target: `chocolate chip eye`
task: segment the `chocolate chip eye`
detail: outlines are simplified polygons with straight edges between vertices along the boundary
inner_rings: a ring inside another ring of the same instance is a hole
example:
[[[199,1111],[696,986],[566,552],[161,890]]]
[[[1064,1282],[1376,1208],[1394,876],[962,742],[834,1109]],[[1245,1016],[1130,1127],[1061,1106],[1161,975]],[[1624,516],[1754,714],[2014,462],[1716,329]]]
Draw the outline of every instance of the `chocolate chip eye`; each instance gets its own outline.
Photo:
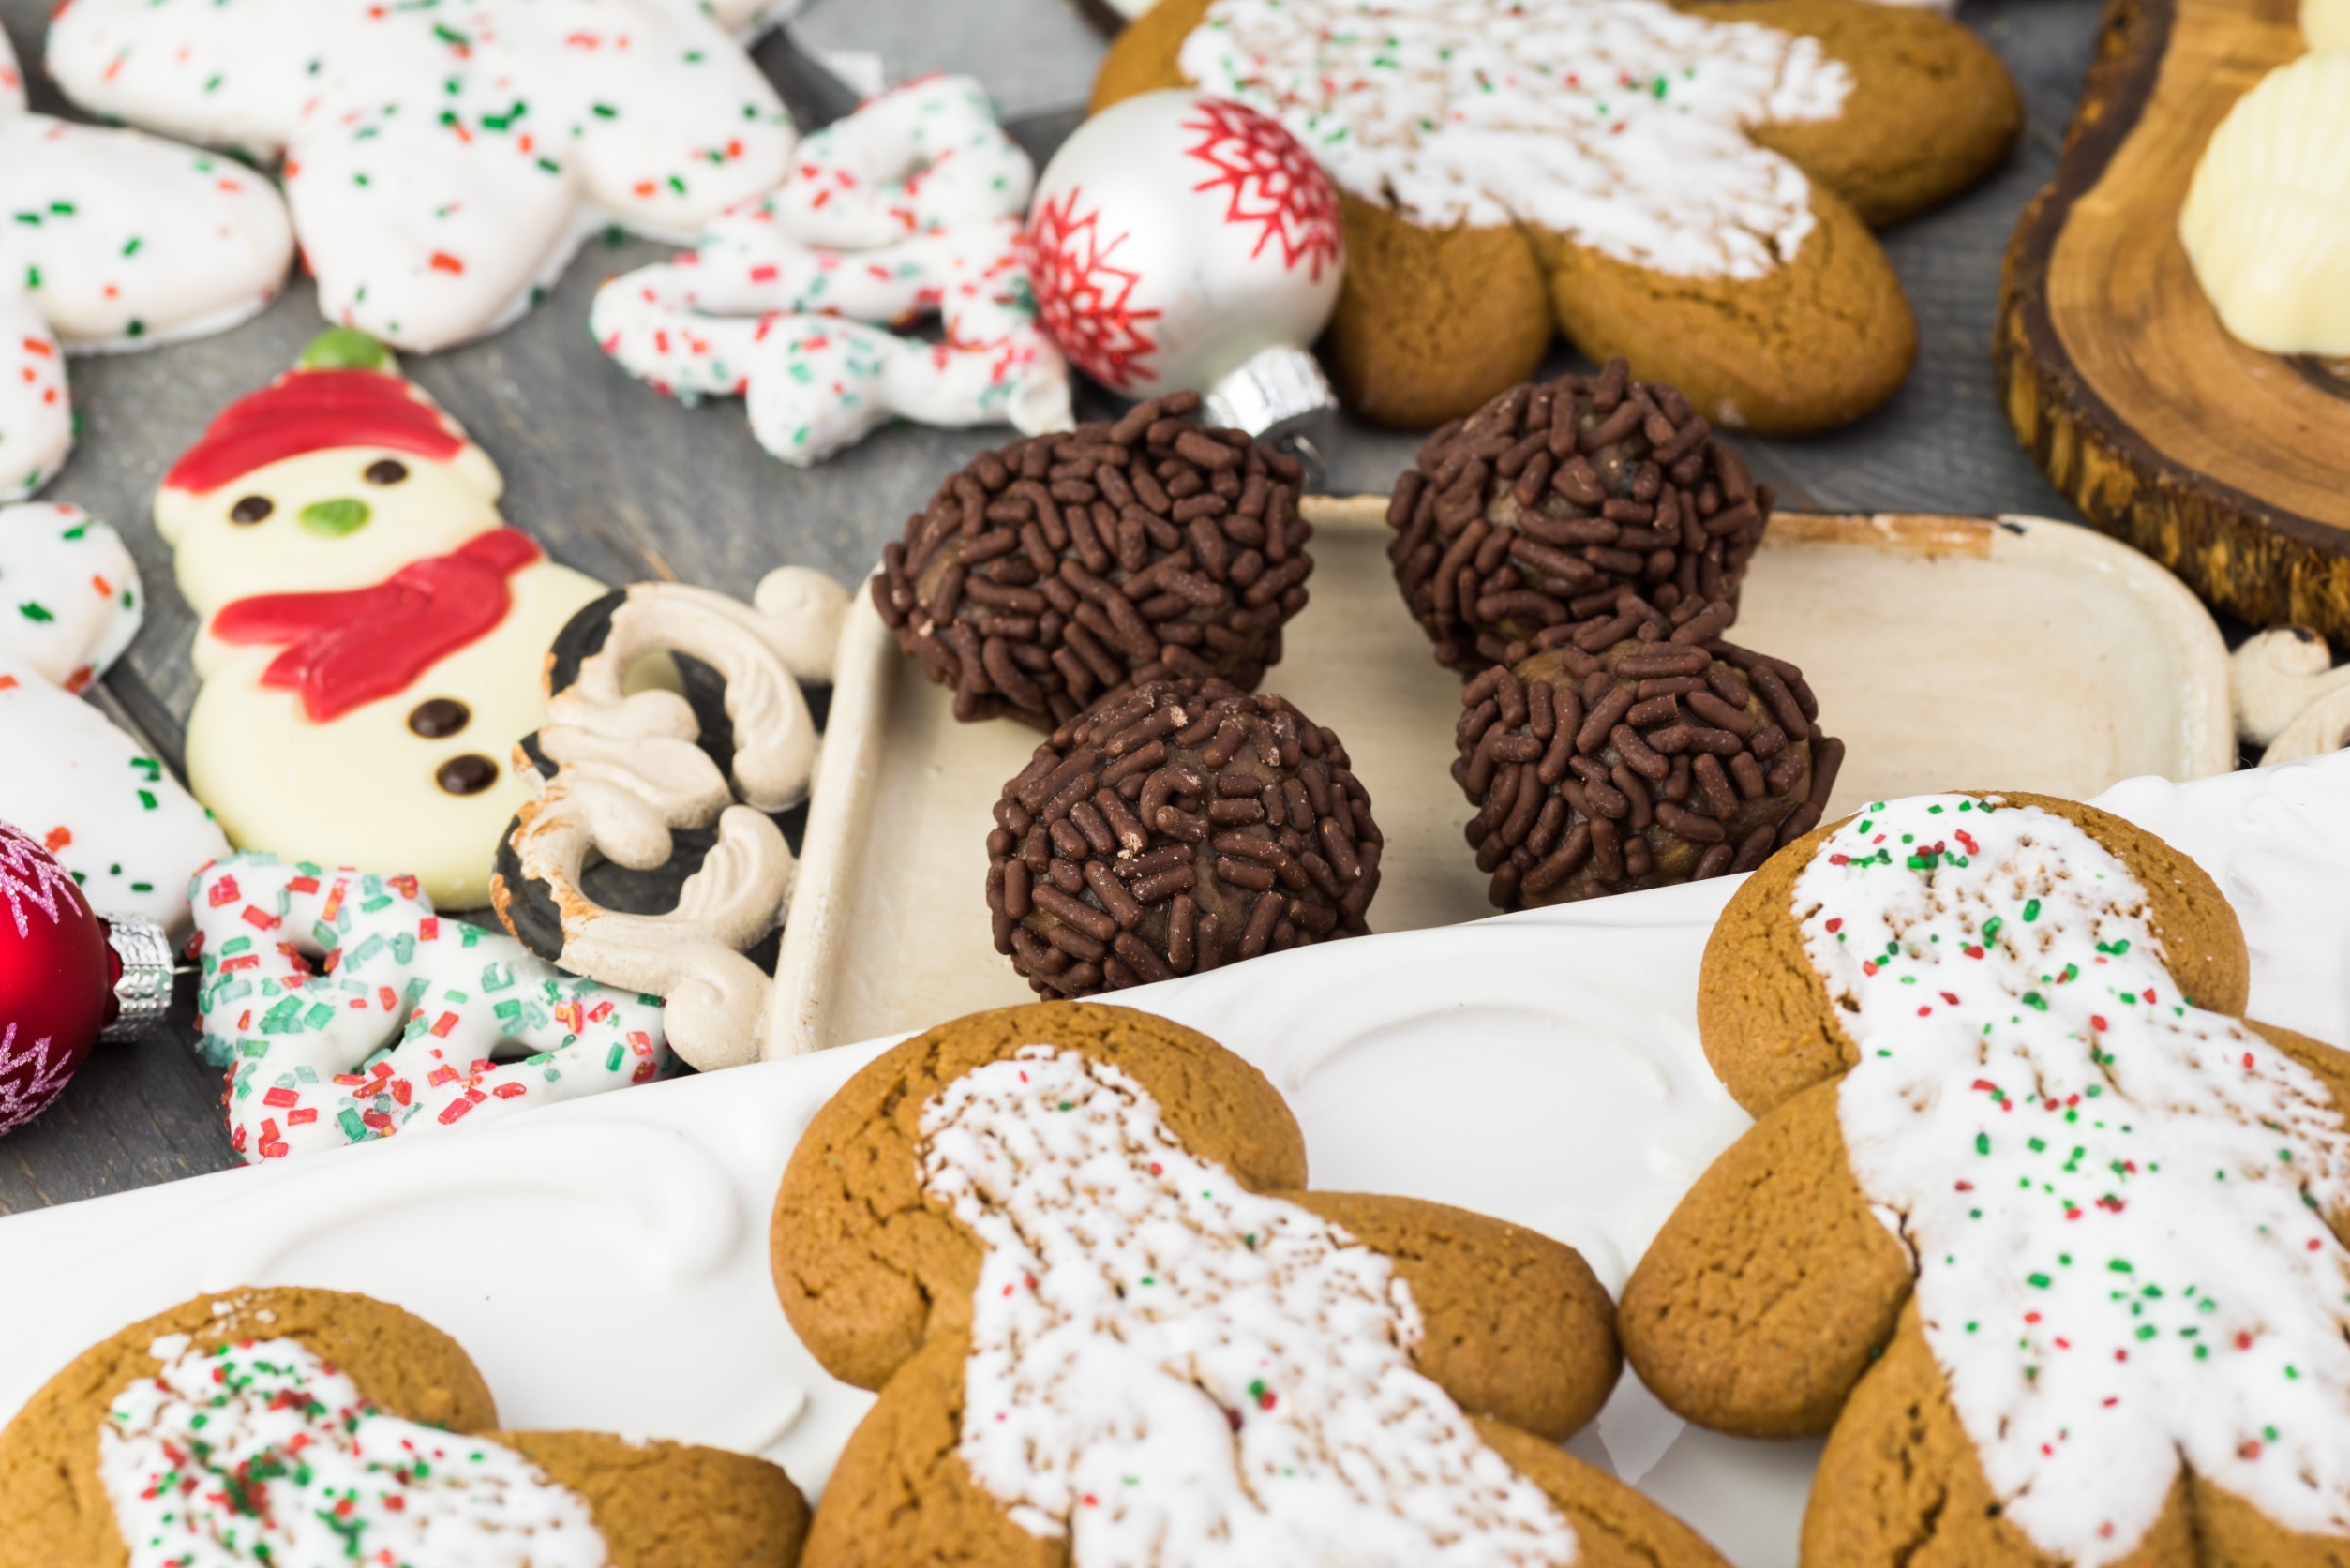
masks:
[[[387,458],[377,461],[365,470],[363,476],[368,483],[379,485],[389,485],[400,483],[406,479],[409,471],[405,465],[397,460]]]
[[[498,769],[489,759],[475,754],[465,754],[443,763],[436,772],[436,782],[444,792],[458,796],[470,796],[488,789],[497,781]]]
[[[247,495],[237,501],[230,513],[231,520],[236,524],[247,526],[258,524],[272,515],[275,509],[274,501],[262,495]]]
[[[471,720],[470,708],[456,699],[435,698],[421,703],[412,709],[407,724],[414,734],[427,739],[440,739],[459,733]]]

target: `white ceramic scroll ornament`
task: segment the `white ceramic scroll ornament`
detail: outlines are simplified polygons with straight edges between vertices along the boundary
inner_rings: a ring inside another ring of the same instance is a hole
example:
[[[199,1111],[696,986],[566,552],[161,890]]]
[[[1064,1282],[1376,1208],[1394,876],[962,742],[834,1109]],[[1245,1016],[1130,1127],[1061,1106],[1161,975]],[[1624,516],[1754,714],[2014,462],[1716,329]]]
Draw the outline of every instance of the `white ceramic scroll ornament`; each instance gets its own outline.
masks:
[[[2314,756],[2350,746],[2350,664],[2336,669],[2326,638],[2309,628],[2295,626],[2268,630],[2249,639],[2231,655],[2238,734],[2246,740],[2265,747],[2263,766]]]
[[[518,765],[545,779],[534,800],[525,804],[501,847],[491,899],[505,928],[540,956],[608,985],[663,996],[669,1046],[696,1068],[709,1070],[754,1061],[771,981],[743,953],[774,928],[789,892],[796,860],[771,815],[806,799],[819,739],[800,681],[828,684],[849,596],[837,582],[809,569],[785,567],[767,575],[750,605],[711,590],[670,584],[636,584],[588,605],[561,633],[548,658],[546,724],[518,746]],[[584,889],[581,877],[591,852],[633,870],[654,870],[672,859],[676,831],[714,828],[716,840],[667,914],[637,915],[604,907]],[[701,727],[688,701],[670,691],[626,692],[627,672],[644,659],[667,651],[702,662],[721,677],[734,743],[731,784],[697,742]]]

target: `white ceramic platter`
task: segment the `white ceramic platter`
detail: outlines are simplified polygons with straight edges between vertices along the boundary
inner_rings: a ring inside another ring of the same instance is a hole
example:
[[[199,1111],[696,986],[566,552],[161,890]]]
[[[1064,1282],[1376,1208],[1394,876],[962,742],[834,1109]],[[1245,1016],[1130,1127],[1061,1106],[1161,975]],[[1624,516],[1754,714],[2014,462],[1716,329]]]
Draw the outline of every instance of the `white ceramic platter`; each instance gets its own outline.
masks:
[[[825,1378],[787,1330],[767,1277],[767,1213],[788,1154],[815,1109],[886,1040],[595,1098],[451,1136],[360,1147],[0,1219],[0,1420],[86,1344],[189,1294],[251,1282],[353,1289],[404,1305],[458,1337],[485,1370],[507,1424],[670,1436],[770,1454],[815,1491],[870,1397]],[[1125,994],[1128,1000],[1206,1030],[1267,1071],[1303,1122],[1316,1186],[1416,1194],[1502,1215],[1574,1243],[1615,1287],[1690,1181],[1746,1124],[1708,1072],[1694,1033],[1694,987],[1703,942],[1733,883],[1726,880],[1485,922],[1308,948]],[[2350,754],[2179,785],[2140,779],[2108,793],[2103,802],[2165,836],[2214,873],[2243,917],[2253,949],[2254,1012],[2343,1046],[2350,1036]],[[1628,1380],[1596,1425],[1570,1446],[1628,1477],[1710,1536],[1742,1568],[1790,1565],[1816,1444],[1756,1444],[1685,1429]]]
[[[1777,516],[1751,567],[1732,640],[1795,662],[1819,694],[1823,725],[1849,746],[1831,812],[1889,795],[1989,784],[2082,799],[2138,774],[2183,780],[2226,771],[2236,764],[2226,650],[2212,619],[2175,578],[2139,554],[2087,529],[2037,519],[1797,515]],[[1025,767],[1039,737],[1012,722],[956,724],[948,696],[904,657],[861,592],[843,635],[828,736],[764,1043],[770,1057],[864,1038],[1029,996],[1026,986],[993,948],[984,906],[985,843],[1001,784]],[[1434,663],[1391,579],[1384,498],[1309,499],[1316,566],[1309,606],[1287,629],[1285,656],[1265,682],[1343,739],[1387,841],[1371,925],[1383,933],[1456,924],[1493,913],[1461,831],[1471,814],[1449,773],[1460,684]]]

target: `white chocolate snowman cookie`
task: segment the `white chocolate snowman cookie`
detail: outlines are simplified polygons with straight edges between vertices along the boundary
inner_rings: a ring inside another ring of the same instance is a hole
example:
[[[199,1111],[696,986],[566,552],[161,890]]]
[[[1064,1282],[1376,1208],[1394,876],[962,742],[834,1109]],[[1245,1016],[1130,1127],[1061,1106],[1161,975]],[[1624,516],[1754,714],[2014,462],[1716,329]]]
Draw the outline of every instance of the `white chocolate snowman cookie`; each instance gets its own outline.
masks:
[[[47,66],[69,97],[94,112],[268,157],[281,153],[288,197],[325,315],[409,350],[435,351],[495,331],[527,310],[588,234],[605,223],[682,244],[725,208],[771,188],[784,173],[796,136],[782,102],[737,41],[778,8],[760,0],[473,0],[440,5],[382,5],[373,0],[211,0],[211,4],[153,5],[150,0],[68,0],[51,22]]]
[[[604,587],[553,561],[497,512],[501,482],[492,462],[365,336],[338,328],[315,341],[300,367],[229,407],[165,477],[155,509],[159,532],[173,546],[180,590],[202,619],[193,660],[203,683],[189,719],[187,749],[189,782],[240,847],[384,874],[413,874],[436,905],[465,909],[485,904],[497,844],[530,790],[509,767],[512,747],[543,722],[541,669],[556,633]]]
[[[80,126],[25,112],[22,78],[4,35],[0,37],[0,502],[31,495],[55,474],[72,442],[72,418],[61,352],[122,351],[224,330],[265,307],[284,282],[293,246],[284,204],[269,182],[231,159],[134,132]]]
[[[0,506],[0,733],[9,746],[9,766],[0,766],[0,818],[42,844],[75,879],[99,915],[142,915],[180,936],[188,922],[187,883],[198,869],[228,850],[219,827],[144,748],[78,694],[127,649],[143,619],[143,599],[132,557],[112,529],[67,505]]]
[[[1021,244],[1021,217],[1035,181],[1032,162],[1003,130],[985,91],[969,77],[925,77],[892,88],[801,142],[788,176],[769,195],[727,211],[705,231],[695,252],[611,279],[598,291],[591,326],[600,346],[632,373],[670,396],[745,396],[754,434],[773,455],[797,466],[821,461],[894,417],[950,428],[1007,422],[1029,435],[1070,426],[1068,370],[1060,352],[1040,327]],[[936,313],[944,337],[933,345],[886,330]]]

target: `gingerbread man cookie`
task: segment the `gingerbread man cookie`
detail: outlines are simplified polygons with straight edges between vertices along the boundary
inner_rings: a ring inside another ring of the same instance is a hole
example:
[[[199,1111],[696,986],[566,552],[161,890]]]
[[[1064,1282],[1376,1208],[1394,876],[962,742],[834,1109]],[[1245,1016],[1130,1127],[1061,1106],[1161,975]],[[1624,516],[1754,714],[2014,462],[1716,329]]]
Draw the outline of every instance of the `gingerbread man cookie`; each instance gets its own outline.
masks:
[[[121,1331],[80,1355],[34,1396],[0,1436],[0,1568],[276,1568],[341,1562],[478,1568],[702,1568],[714,1563],[791,1568],[807,1529],[807,1504],[782,1469],[749,1456],[664,1441],[636,1442],[603,1433],[499,1430],[495,1403],[480,1373],[456,1341],[401,1308],[354,1293],[299,1288],[249,1288],[200,1296]]]
[[[1147,90],[1190,84],[1271,114],[1317,155],[1340,188],[1349,266],[1328,341],[1341,393],[1365,417],[1396,426],[1427,427],[1461,416],[1534,370],[1559,330],[1596,360],[1624,354],[1639,379],[1675,383],[1715,424],[1790,435],[1855,419],[1897,390],[1916,355],[1916,326],[1893,270],[1867,228],[1909,216],[1964,187],[2002,158],[2022,123],[2015,89],[1990,51],[1944,17],[1849,0],[1757,0],[1681,6],[1625,0],[1162,0],[1115,45],[1094,89],[1096,110]]]
[[[2350,1553],[2350,1056],[2316,1041],[2242,1018],[2249,973],[2242,932],[2209,876],[2160,841],[2096,809],[2032,795],[1930,796],[1883,803],[1800,841],[1738,891],[1715,929],[1700,974],[1699,1023],[1706,1051],[1733,1095],[1761,1119],[1694,1187],[1625,1287],[1621,1331],[1644,1382],[1690,1420],[1749,1436],[1830,1434],[1804,1529],[1804,1561],[1866,1567],[1928,1561],[1994,1565],[2341,1563]]]
[[[73,419],[61,354],[132,349],[225,330],[264,308],[282,286],[293,250],[291,224],[276,187],[232,160],[134,132],[80,126],[26,112],[22,80],[6,37],[0,35],[0,502],[36,494],[60,469],[73,440]]]
[[[892,417],[952,427],[1008,422],[1028,435],[1070,427],[1067,365],[1037,322],[1019,226],[1035,178],[1031,161],[1003,130],[985,91],[969,77],[926,77],[889,90],[800,143],[788,177],[770,195],[723,214],[690,253],[609,280],[597,294],[591,328],[606,353],[661,392],[679,396],[744,396],[756,439],[784,462],[811,465],[855,442]],[[936,313],[944,333],[932,344],[886,330]]]
[[[970,1016],[909,1041],[871,1063],[818,1113],[786,1168],[774,1216],[777,1291],[799,1337],[835,1376],[882,1392],[833,1471],[803,1561],[810,1564],[1276,1562],[1699,1565],[1720,1561],[1695,1534],[1638,1495],[1551,1445],[1597,1413],[1618,1371],[1608,1297],[1578,1253],[1509,1224],[1410,1199],[1306,1192],[1303,1140],[1285,1105],[1259,1073],[1204,1037],[1145,1013],[1082,1004],[1043,1004]]]
[[[591,577],[556,563],[498,515],[501,481],[492,462],[370,339],[343,328],[321,336],[296,369],[229,407],[166,474],[155,506],[158,531],[174,548],[177,584],[202,621],[193,659],[202,684],[187,724],[187,764],[191,785],[240,847],[417,878],[443,909],[484,905],[499,842],[531,789],[509,767],[511,748],[544,719],[540,677],[549,645],[576,611],[606,590]]]
[[[725,208],[771,188],[783,174],[796,136],[782,102],[739,43],[778,8],[771,0],[471,0],[460,5],[382,5],[371,0],[223,0],[217,4],[157,6],[143,0],[69,0],[51,21],[47,66],[67,96],[91,112],[265,157],[283,153],[287,195],[324,315],[405,348],[427,352],[492,332],[523,314],[560,273],[583,238],[606,223],[682,244]]]
[[[79,695],[128,647],[143,619],[143,595],[133,559],[115,530],[68,505],[25,504],[0,508],[0,733],[9,737],[20,765],[0,768],[0,818],[42,844],[74,878],[100,915],[141,915],[178,936],[188,927],[187,882],[197,870],[229,848],[219,828],[148,750]]]
[[[490,1119],[541,1105],[652,1081],[670,1067],[658,1000],[620,992],[554,968],[502,933],[437,916],[412,877],[384,877],[241,853],[205,870],[192,889],[202,978],[198,993],[199,1054],[228,1072],[223,1097],[232,1146],[249,1162]]]

